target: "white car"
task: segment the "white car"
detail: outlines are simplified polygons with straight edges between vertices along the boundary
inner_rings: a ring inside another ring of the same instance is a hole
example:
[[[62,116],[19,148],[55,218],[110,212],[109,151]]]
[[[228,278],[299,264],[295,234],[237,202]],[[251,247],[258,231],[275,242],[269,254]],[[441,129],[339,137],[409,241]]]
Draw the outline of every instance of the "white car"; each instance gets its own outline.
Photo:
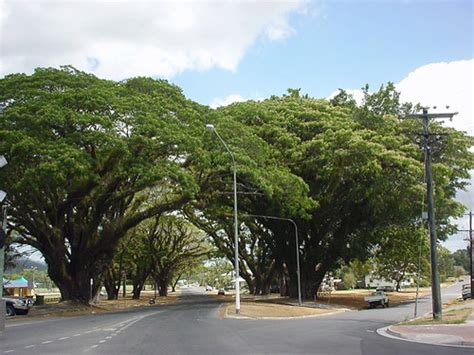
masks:
[[[389,300],[388,298],[383,291],[376,291],[371,294],[371,296],[365,297],[364,300],[369,304],[369,308],[374,308],[379,305],[380,305],[384,308],[389,306]]]
[[[462,285],[462,296],[463,300],[465,300],[471,298],[471,289],[470,284],[466,284]]]
[[[4,296],[3,299],[6,304],[6,316],[25,315],[29,312],[30,309],[33,305],[33,301],[31,298],[23,297],[16,297]]]
[[[208,291],[212,291],[213,290],[212,286],[208,285],[206,285],[205,290]]]

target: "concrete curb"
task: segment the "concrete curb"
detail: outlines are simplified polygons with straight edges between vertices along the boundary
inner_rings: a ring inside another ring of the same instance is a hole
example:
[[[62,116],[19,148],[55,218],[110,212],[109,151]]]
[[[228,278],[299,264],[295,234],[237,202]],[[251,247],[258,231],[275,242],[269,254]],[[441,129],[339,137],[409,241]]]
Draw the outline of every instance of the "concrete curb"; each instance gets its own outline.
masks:
[[[417,334],[413,335],[415,339],[411,338],[411,337],[401,333],[395,331],[390,328],[393,326],[389,326],[377,329],[377,334],[392,339],[423,344],[436,346],[453,347],[461,348],[474,349],[474,343],[468,342],[463,342],[462,337],[443,335],[444,339],[443,340],[444,342],[437,342],[433,339],[439,339],[440,335],[438,334],[419,334],[418,338],[416,338]],[[444,340],[447,336],[452,341],[445,342]]]

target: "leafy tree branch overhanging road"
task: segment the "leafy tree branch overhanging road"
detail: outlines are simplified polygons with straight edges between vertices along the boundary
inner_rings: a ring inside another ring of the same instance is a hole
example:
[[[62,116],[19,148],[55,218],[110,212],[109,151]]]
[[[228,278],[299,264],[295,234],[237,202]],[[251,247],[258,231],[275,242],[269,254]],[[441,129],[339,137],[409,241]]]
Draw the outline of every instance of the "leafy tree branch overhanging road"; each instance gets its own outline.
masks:
[[[211,236],[224,255],[232,259],[232,245],[227,232],[232,230],[230,194],[231,176],[228,158],[204,128],[206,123],[214,123],[236,154],[239,190],[247,193],[239,195],[239,209],[242,213],[280,216],[294,219],[299,226],[303,296],[312,298],[326,272],[352,260],[368,258],[378,244],[387,243],[394,230],[408,230],[419,218],[423,193],[423,158],[415,137],[409,133],[419,129],[414,122],[401,122],[396,118],[399,113],[413,110],[413,106],[400,104],[398,94],[390,83],[371,95],[366,87],[364,104],[360,107],[343,91],[330,102],[301,95],[298,90],[259,102],[248,101],[213,110],[186,99],[179,88],[161,80],[138,78],[117,82],[103,80],[70,67],[59,69],[37,69],[33,75],[15,74],[0,80],[0,153],[6,155],[10,164],[0,171],[0,178],[10,206],[9,225],[18,242],[36,247],[45,257],[50,278],[59,286],[63,300],[89,301],[89,279],[94,278],[94,295],[112,266],[122,240],[133,230],[171,214],[182,214]],[[287,226],[268,220],[240,219],[242,273],[253,292],[266,293],[274,275],[288,275],[291,297],[297,294],[293,234]],[[463,214],[464,208],[454,200],[456,190],[464,187],[468,172],[474,165],[474,155],[468,150],[473,144],[473,138],[455,130],[433,125],[438,131],[448,133],[438,149],[433,168],[440,238],[445,238],[453,229],[448,219]]]

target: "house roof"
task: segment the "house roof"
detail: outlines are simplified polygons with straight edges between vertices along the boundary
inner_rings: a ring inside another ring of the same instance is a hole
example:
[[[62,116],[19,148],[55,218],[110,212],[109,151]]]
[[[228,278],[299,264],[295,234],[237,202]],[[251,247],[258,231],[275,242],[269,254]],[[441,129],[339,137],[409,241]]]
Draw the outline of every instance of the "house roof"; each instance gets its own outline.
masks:
[[[25,278],[21,277],[20,278],[13,280],[11,280],[3,279],[3,284],[4,288],[29,288],[28,286],[28,282]]]

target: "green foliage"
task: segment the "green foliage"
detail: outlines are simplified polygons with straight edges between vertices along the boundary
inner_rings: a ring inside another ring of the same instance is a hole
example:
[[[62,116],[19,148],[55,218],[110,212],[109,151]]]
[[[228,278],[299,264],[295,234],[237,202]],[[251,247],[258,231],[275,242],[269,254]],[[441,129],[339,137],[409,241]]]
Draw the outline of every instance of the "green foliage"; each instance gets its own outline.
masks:
[[[469,258],[470,248],[468,247],[465,249],[460,249],[456,251],[452,254],[454,261],[454,265],[462,267],[465,271],[470,270],[470,256]]]
[[[356,281],[363,280],[366,275],[368,275],[374,270],[373,259],[369,259],[365,261],[362,261],[358,259],[355,259],[350,262],[348,266],[349,268],[356,278]]]
[[[232,162],[228,153],[213,133],[205,130],[205,123],[212,123],[235,156],[237,171],[241,269],[250,289],[264,291],[276,276],[289,275],[291,294],[296,292],[296,248],[300,254],[304,295],[311,298],[326,273],[354,260],[366,260],[375,253],[379,265],[388,264],[380,273],[412,272],[420,232],[416,225],[424,206],[423,157],[417,136],[410,133],[421,130],[419,123],[412,120],[401,121],[396,117],[416,110],[418,106],[401,103],[393,84],[389,83],[372,95],[365,86],[363,105],[359,106],[343,91],[329,101],[312,98],[293,89],[281,97],[274,96],[261,102],[248,101],[213,110],[186,99],[179,88],[165,81],[139,77],[119,82],[103,80],[69,67],[36,69],[33,75],[16,74],[0,79],[0,153],[6,154],[9,164],[0,173],[11,209],[9,225],[19,236],[18,241],[41,250],[49,267],[49,275],[60,287],[64,299],[88,300],[89,278],[117,280],[116,274],[127,266],[130,275],[154,274],[163,286],[192,263],[175,261],[184,247],[180,242],[195,234],[177,217],[182,215],[210,236],[222,255],[233,261],[233,227]],[[444,239],[455,229],[449,219],[463,213],[464,207],[454,199],[457,190],[465,187],[469,171],[474,167],[473,138],[433,122],[432,130],[446,134],[434,148],[433,173],[439,238]],[[291,223],[248,216],[257,214],[291,218],[298,224],[299,246],[295,245],[294,230]],[[153,270],[147,270],[149,250],[154,249]],[[354,264],[352,273],[357,277],[366,267]],[[147,245],[145,235],[153,238]],[[126,234],[129,241],[120,242]]]
[[[461,266],[455,265],[454,267],[454,271],[453,276],[457,278],[466,274],[467,273],[465,269]]]
[[[250,214],[262,214],[295,218],[300,228],[302,275],[307,288],[307,294],[310,298],[326,272],[355,258],[366,259],[380,243],[388,244],[386,236],[399,229],[402,234],[410,230],[419,218],[425,188],[423,184],[423,158],[416,139],[408,132],[421,129],[418,123],[397,120],[397,116],[415,111],[418,107],[410,104],[401,104],[393,84],[389,83],[370,95],[368,86],[364,88],[364,103],[360,108],[347,93],[342,92],[329,102],[300,95],[299,90],[290,90],[288,95],[273,97],[262,102],[239,103],[220,109],[225,115],[249,126],[256,135],[271,145],[272,158],[284,165],[288,172],[300,178],[301,185],[285,185],[281,194],[239,198],[239,208]],[[437,208],[440,238],[444,238],[453,230],[448,217],[461,214],[464,208],[454,200],[456,189],[463,188],[464,180],[473,164],[473,154],[467,150],[473,143],[472,138],[434,124],[433,129],[448,130],[451,134],[438,149],[435,170]],[[270,255],[289,269],[291,281],[295,281],[295,259],[292,252],[294,244],[291,229],[279,222],[260,220],[273,237],[273,242],[264,247],[272,251]],[[291,197],[303,195],[304,200]],[[302,185],[301,191],[294,189]]]
[[[401,283],[408,275],[417,275],[419,264],[421,273],[426,276],[429,275],[430,266],[429,255],[429,242],[427,232],[425,228],[416,226],[404,226],[388,228],[382,231],[383,235],[375,253],[375,274],[381,278],[396,281],[398,289]]]
[[[10,164],[0,172],[0,176],[8,192],[8,202],[11,206],[9,218],[10,225],[18,234],[20,243],[28,244],[40,250],[49,266],[50,275],[60,288],[64,299],[88,300],[88,278],[99,278],[109,265],[118,242],[128,230],[147,218],[178,208],[198,191],[192,172],[186,166],[197,149],[196,128],[204,125],[197,119],[205,109],[185,99],[178,88],[162,81],[145,78],[137,78],[118,83],[99,79],[70,67],[59,69],[38,69],[30,76],[20,74],[10,75],[0,80],[0,151],[6,155]],[[152,190],[154,195],[153,203],[141,210],[134,208]]]
[[[219,258],[215,258],[205,262],[204,267],[204,271],[203,275],[205,284],[209,285],[215,288],[223,288],[228,286],[232,284],[232,277],[233,265],[226,259]]]
[[[440,277],[440,282],[445,282],[448,277],[454,277],[456,276],[454,264],[454,259],[452,255],[449,250],[442,246],[438,244],[438,269]]]

